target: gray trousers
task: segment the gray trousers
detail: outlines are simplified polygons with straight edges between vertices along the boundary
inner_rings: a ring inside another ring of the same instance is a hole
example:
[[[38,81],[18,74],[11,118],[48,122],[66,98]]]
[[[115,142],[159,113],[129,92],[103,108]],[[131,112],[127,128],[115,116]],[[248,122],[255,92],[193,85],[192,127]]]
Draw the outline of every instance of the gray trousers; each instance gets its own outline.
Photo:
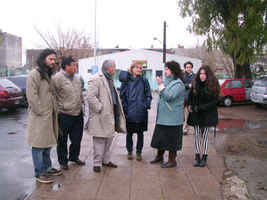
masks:
[[[94,148],[93,157],[93,165],[96,166],[102,166],[102,163],[104,163],[106,164],[110,162],[111,152],[110,148],[113,140],[113,137],[108,138],[98,137],[93,137],[93,150]]]

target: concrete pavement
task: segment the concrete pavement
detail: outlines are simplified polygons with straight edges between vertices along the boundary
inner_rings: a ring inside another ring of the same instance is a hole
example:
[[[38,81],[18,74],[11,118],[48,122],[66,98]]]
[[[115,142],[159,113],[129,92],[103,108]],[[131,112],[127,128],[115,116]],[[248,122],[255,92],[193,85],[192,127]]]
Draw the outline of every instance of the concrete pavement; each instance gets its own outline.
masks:
[[[92,161],[92,139],[85,133],[83,138],[80,158],[86,161],[86,165],[82,167],[70,164],[70,169],[61,176],[55,178],[56,181],[52,184],[42,184],[36,183],[36,188],[26,200],[108,200],[223,200],[221,188],[223,173],[225,170],[224,159],[217,154],[213,145],[213,134],[210,134],[209,149],[208,166],[204,168],[196,168],[192,166],[194,158],[194,139],[192,133],[192,128],[189,135],[183,137],[183,151],[178,153],[177,160],[178,164],[177,168],[163,169],[158,165],[151,165],[150,162],[157,152],[149,146],[155,125],[156,107],[155,100],[153,100],[152,109],[149,114],[149,130],[145,133],[145,137],[143,153],[143,161],[139,162],[135,160],[127,160],[127,152],[125,146],[125,135],[121,134],[117,134],[112,145],[112,161],[118,165],[117,169],[103,168],[101,173],[94,173]],[[135,143],[136,145],[136,136],[134,138]],[[167,154],[164,159],[167,160]]]

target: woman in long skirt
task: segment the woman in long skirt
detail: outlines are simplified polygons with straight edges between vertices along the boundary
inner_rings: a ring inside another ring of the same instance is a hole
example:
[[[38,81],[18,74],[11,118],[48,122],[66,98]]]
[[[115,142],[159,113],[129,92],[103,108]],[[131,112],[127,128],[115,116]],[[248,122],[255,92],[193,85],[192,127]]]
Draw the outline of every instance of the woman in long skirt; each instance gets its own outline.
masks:
[[[163,83],[162,77],[157,77],[158,86],[159,92],[159,98],[157,108],[157,115],[156,124],[151,142],[151,146],[157,150],[157,154],[155,158],[151,162],[151,164],[158,163],[162,163],[161,166],[163,168],[169,168],[177,166],[176,157],[176,152],[182,148],[183,125],[184,117],[184,101],[185,87],[183,83],[183,73],[178,62],[172,61],[166,63],[165,68],[165,76],[166,78]],[[165,151],[169,151],[168,162],[164,163],[163,160],[163,156]]]

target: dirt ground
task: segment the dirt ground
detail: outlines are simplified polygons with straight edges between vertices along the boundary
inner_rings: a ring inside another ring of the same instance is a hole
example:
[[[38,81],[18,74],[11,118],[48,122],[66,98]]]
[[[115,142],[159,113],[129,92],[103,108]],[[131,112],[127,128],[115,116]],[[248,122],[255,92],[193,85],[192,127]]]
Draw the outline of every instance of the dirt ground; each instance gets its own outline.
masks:
[[[228,169],[233,171],[239,178],[245,181],[250,195],[250,198],[254,200],[267,200],[267,122],[267,109],[262,107],[258,107],[252,104],[250,105],[236,105],[229,108],[227,107],[219,107],[219,115],[220,121],[217,127],[217,135],[215,141],[217,152],[223,155],[225,159],[225,163]]]

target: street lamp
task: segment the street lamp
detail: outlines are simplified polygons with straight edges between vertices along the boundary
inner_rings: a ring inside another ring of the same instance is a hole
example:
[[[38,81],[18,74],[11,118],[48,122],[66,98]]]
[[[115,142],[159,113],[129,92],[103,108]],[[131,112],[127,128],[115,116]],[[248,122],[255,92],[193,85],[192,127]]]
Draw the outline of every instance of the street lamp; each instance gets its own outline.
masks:
[[[162,43],[163,42],[156,37],[153,37],[153,40],[160,42],[161,45]]]
[[[97,65],[96,60],[96,55],[97,57],[96,52],[97,54],[96,50],[97,46],[97,44],[96,40],[97,42],[96,37],[96,30],[97,16],[97,0],[95,0],[95,25],[94,23],[95,27],[95,31],[94,35],[95,39],[94,44],[95,42],[94,47],[95,47],[94,50],[94,55],[95,67]]]

